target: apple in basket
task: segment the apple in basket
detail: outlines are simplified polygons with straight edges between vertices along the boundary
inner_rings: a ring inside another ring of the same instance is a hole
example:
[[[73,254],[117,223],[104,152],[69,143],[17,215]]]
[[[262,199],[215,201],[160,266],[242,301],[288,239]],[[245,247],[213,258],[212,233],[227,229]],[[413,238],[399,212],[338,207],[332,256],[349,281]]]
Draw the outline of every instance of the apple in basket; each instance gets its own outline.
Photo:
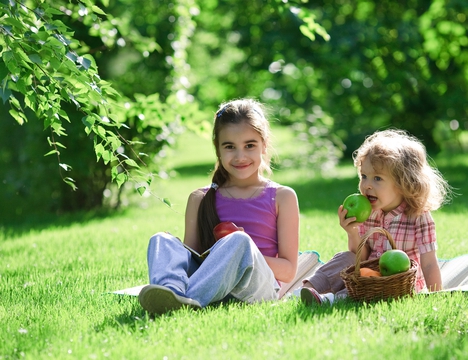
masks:
[[[371,213],[372,207],[370,202],[367,197],[359,193],[355,193],[350,195],[346,197],[343,203],[343,208],[347,210],[346,218],[352,217],[356,217],[356,222],[361,223],[367,220]]]
[[[213,234],[214,236],[216,241],[228,235],[233,232],[241,230],[232,222],[226,221],[227,222],[222,222],[215,226],[213,230]]]
[[[380,272],[383,276],[387,276],[396,274],[408,271],[410,268],[411,263],[409,257],[405,252],[401,250],[394,249],[386,251],[382,254],[379,260],[379,264]]]
[[[360,275],[363,277],[380,277],[382,276],[381,273],[375,270],[373,270],[369,268],[363,267],[365,268],[360,268]]]

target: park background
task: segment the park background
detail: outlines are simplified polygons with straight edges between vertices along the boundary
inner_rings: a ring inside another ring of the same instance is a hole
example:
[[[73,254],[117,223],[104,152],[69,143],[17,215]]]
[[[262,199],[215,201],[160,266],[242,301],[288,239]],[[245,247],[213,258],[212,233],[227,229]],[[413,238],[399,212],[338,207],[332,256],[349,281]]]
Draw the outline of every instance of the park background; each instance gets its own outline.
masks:
[[[463,1],[409,1],[403,4],[393,1],[240,1],[192,0],[139,2],[134,0],[26,1],[0,1],[0,93],[2,100],[0,130],[0,227],[2,348],[0,358],[139,358],[146,356],[177,358],[276,358],[309,356],[312,352],[326,358],[373,358],[378,350],[383,358],[462,358],[468,349],[465,338],[468,326],[467,297],[442,295],[368,307],[349,303],[312,310],[294,302],[271,305],[219,307],[195,314],[188,312],[150,320],[135,301],[102,294],[114,290],[146,283],[146,241],[156,231],[166,230],[183,237],[183,216],[187,196],[192,189],[209,184],[214,157],[210,136],[212,118],[220,102],[239,97],[253,97],[268,105],[277,154],[273,179],[296,189],[301,209],[301,250],[317,250],[325,262],[344,245],[335,210],[347,194],[357,190],[357,177],[350,156],[369,133],[390,127],[405,129],[423,141],[434,163],[454,188],[456,194],[451,203],[435,213],[441,258],[450,258],[468,253],[465,219],[468,214],[468,104],[468,5]]]
[[[468,38],[467,27],[468,5],[463,1],[411,1],[403,6],[393,1],[251,1],[247,2],[206,0],[156,1],[109,0],[101,1],[2,1],[0,81],[3,104],[0,134],[0,159],[2,218],[22,217],[32,212],[61,214],[72,211],[95,209],[107,204],[120,205],[121,185],[131,177],[127,189],[142,192],[151,189],[158,197],[167,198],[157,189],[160,180],[171,176],[173,158],[169,156],[181,133],[189,131],[209,138],[213,114],[221,102],[240,97],[254,97],[268,106],[272,123],[295,133],[295,154],[278,159],[277,168],[306,167],[325,174],[342,160],[348,160],[365,137],[378,129],[393,127],[405,129],[423,141],[432,157],[442,153],[449,156],[468,152]]]

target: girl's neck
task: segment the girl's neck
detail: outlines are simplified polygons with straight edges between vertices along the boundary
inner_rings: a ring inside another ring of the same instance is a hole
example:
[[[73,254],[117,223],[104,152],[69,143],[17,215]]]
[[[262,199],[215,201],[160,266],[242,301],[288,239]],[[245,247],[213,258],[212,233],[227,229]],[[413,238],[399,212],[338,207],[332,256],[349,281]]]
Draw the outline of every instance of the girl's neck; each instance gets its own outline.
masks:
[[[264,185],[267,180],[261,176],[258,176],[254,178],[244,179],[228,179],[222,187],[226,188],[230,188],[247,189],[251,187],[265,186]]]
[[[248,199],[253,198],[259,195],[263,190],[267,181],[268,180],[261,177],[256,181],[242,182],[235,182],[229,181],[220,188],[221,193],[224,197],[238,199]]]

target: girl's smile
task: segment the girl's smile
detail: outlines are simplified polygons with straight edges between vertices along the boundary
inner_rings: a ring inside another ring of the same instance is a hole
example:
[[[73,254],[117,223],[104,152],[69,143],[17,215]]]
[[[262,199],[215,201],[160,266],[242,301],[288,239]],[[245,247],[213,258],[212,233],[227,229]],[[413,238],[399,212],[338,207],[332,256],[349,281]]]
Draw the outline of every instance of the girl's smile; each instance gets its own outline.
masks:
[[[258,180],[259,175],[258,170],[263,160],[262,155],[266,152],[266,147],[265,143],[258,132],[252,128],[249,124],[243,123],[238,124],[233,124],[225,126],[219,133],[219,146],[218,153],[219,159],[222,165],[230,175],[231,180],[254,180]]]

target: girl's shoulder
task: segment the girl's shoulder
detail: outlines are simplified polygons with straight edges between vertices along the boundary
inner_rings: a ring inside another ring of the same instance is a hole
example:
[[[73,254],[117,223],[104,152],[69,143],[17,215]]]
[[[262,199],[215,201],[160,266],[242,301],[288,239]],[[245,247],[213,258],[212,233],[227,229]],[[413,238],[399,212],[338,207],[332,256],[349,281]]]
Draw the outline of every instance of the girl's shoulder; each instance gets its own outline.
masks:
[[[276,195],[277,201],[279,201],[289,199],[295,199],[297,202],[297,195],[295,191],[295,190],[288,186],[282,185],[278,183],[271,181],[269,181],[269,185],[266,186],[276,189]]]
[[[434,224],[435,222],[432,216],[432,215],[431,211],[423,211],[422,213],[417,216],[413,217],[416,224]]]
[[[272,180],[267,180],[266,188],[267,187],[276,188],[277,190],[287,192],[295,192],[291,187],[284,185],[278,183]]]
[[[209,187],[202,187],[204,188],[199,188],[192,191],[189,196],[189,201],[201,201],[201,200],[205,195]]]

